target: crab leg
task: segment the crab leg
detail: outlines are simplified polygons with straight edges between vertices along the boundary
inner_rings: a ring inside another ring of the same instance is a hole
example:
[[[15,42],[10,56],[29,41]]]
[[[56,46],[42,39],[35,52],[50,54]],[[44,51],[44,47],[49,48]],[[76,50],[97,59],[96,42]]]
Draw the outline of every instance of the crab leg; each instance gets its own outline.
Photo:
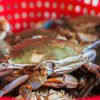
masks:
[[[73,57],[64,58],[66,59],[56,60],[47,60],[39,63],[36,68],[38,68],[42,65],[49,62],[50,64],[50,62],[55,64],[55,68],[57,68],[62,67],[60,66],[67,64],[65,65],[70,64],[74,62],[79,62],[80,60],[80,56],[71,56]]]
[[[11,69],[22,69],[23,67],[16,65],[8,63],[1,63],[0,66],[0,71]]]
[[[0,72],[0,77],[1,77],[8,74],[12,72],[11,68],[10,70],[7,70]]]
[[[95,41],[95,42],[84,49],[83,52],[90,49],[94,49],[100,47],[100,40],[99,40]]]
[[[80,56],[84,59],[86,59],[92,62],[95,60],[96,56],[96,51],[92,49],[90,50],[86,50],[86,51],[81,53]]]
[[[2,96],[7,93],[9,92],[24,82],[28,79],[28,75],[24,75],[20,77],[15,80],[7,85],[1,90],[0,91],[0,96]]]
[[[55,75],[59,74],[58,75],[60,74],[69,73],[79,68],[80,68],[81,65],[85,64],[85,62],[79,62],[65,66],[59,67],[61,68],[54,69],[53,74]]]
[[[99,80],[100,78],[100,66],[96,64],[92,63],[90,64],[92,65],[88,64],[84,64],[85,68],[86,68],[91,72],[95,74],[96,74],[96,76]]]
[[[78,56],[74,56],[63,59],[59,60],[48,60],[44,61],[38,65],[38,68],[41,64],[49,62],[53,62],[55,64],[55,68],[59,68],[64,65],[69,65],[73,63],[82,61],[83,62],[88,62],[86,61],[87,59],[93,62],[96,56],[96,51],[94,50],[88,50],[84,52],[83,52]]]
[[[99,70],[100,72],[100,69],[98,65],[92,63],[96,56],[96,51],[94,50],[88,50],[86,51],[85,52],[80,54],[79,57],[80,55],[80,61],[72,64],[66,65],[62,67],[56,68],[55,69],[53,72],[53,74],[58,74],[69,73],[79,68],[80,68],[80,66],[84,64],[85,66],[86,64],[86,68],[92,72],[98,75],[96,76],[99,76],[100,75]]]
[[[63,59],[55,61],[54,62],[56,65],[57,63],[61,65],[66,64],[70,64],[70,63],[79,61],[80,56],[72,56],[74,57],[70,57]]]

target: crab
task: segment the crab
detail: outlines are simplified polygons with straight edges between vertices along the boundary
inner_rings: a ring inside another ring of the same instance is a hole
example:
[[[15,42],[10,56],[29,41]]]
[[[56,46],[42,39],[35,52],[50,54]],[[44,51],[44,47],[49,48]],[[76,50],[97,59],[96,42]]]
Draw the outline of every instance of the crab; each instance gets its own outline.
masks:
[[[51,20],[47,21],[43,26],[42,24],[42,27],[45,26],[45,28],[52,28],[52,26],[56,25],[57,30],[61,31],[60,34],[65,36],[66,38],[67,36],[67,39],[72,41],[72,40],[76,41],[75,40],[79,42],[79,43],[83,43],[92,42],[98,39],[100,39],[99,35],[100,19],[100,18],[96,17],[86,16],[85,15],[83,19],[83,16],[78,16],[80,17],[71,18],[63,17],[57,20]],[[58,27],[60,28],[57,28]]]
[[[98,27],[100,23],[100,18],[99,17],[91,16],[87,15],[89,16],[80,16],[73,18],[72,18],[69,20],[68,21],[71,26],[72,24],[73,29],[81,32],[91,33],[95,34],[93,33],[98,32]]]
[[[0,71],[2,72],[4,71],[3,76],[1,73],[0,76],[2,77],[7,74],[13,72],[11,73],[16,72],[17,74],[17,71],[21,70],[24,72],[23,73],[18,75],[16,79],[11,82],[7,85],[2,88],[2,90],[0,90],[0,96],[2,96],[6,94],[11,91],[18,86],[21,85],[19,89],[19,93],[25,97],[33,90],[35,90],[42,86],[42,85],[47,86],[48,86],[49,83],[52,87],[62,87],[63,85],[68,88],[76,88],[78,84],[78,82],[76,78],[72,76],[68,75],[72,72],[79,68],[83,65],[90,71],[95,74],[98,79],[100,76],[100,67],[92,62],[94,61],[94,60],[96,56],[96,51],[94,50],[95,48],[100,46],[100,40],[97,41],[92,44],[84,45],[79,45],[69,42],[65,40],[51,39],[53,38],[44,37],[46,38],[30,39],[25,41],[19,44],[18,44],[11,49],[8,55],[6,55],[7,59],[4,63],[0,64]],[[58,84],[55,85],[50,83],[54,82]],[[61,79],[61,74],[64,77],[62,78]],[[53,79],[52,76],[55,76]],[[50,75],[51,79],[49,77]]]
[[[31,95],[30,99],[33,100],[58,100],[56,99],[61,100],[74,100],[74,98],[68,94],[66,93],[64,93],[66,92],[62,90],[60,91],[56,91],[52,89],[51,90],[47,91],[49,90],[45,91],[41,91],[33,92],[29,95]],[[20,95],[16,97],[15,100],[23,100],[21,99],[25,100],[27,100]]]
[[[63,25],[60,25],[58,28],[52,29],[53,28],[49,29],[43,29],[31,28],[27,30],[20,32],[15,35],[13,35],[13,34],[6,37],[5,39],[9,44],[14,45],[17,43],[19,43],[23,40],[30,38],[35,38],[48,37],[46,36],[54,38],[59,39],[59,38],[64,40],[68,40],[72,42],[74,42],[78,44],[79,43],[83,43],[92,42],[98,39],[98,35],[97,34],[91,35],[93,34],[86,34],[89,32],[82,32],[81,30],[81,32],[77,30],[71,29],[66,26],[67,27],[63,28]],[[65,23],[67,24],[66,20]],[[73,26],[72,24],[71,26]]]
[[[1,63],[4,57],[5,59],[4,55],[5,56],[11,48],[11,45],[6,42],[2,40],[0,40],[0,61]]]

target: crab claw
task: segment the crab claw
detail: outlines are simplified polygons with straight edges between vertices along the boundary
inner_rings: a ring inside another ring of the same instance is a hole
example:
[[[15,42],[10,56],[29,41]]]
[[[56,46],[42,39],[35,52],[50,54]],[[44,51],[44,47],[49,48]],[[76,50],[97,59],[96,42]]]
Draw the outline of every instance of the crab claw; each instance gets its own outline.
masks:
[[[78,62],[64,66],[60,67],[61,68],[54,69],[53,74],[54,75],[61,75],[66,73],[70,73],[79,68],[80,68],[81,64],[82,65],[86,63],[81,61],[79,62]]]
[[[68,75],[63,75],[65,76],[51,78],[46,81],[43,85],[44,86],[56,88],[60,88],[64,87],[69,88],[76,88],[78,85],[78,81],[74,76]]]
[[[78,81],[75,77],[71,75],[66,75],[65,73],[64,77],[65,75],[65,79],[66,87],[69,88],[76,88],[78,85]]]
[[[41,88],[42,83],[43,85],[46,80],[47,80],[47,76],[45,74],[44,76],[40,75],[38,76],[34,76],[28,80],[28,82],[20,87],[19,92],[19,94],[25,97],[27,97],[27,95],[31,93],[32,90],[35,90],[39,88],[40,86]]]
[[[15,80],[7,85],[1,90],[0,91],[0,96],[4,96],[2,95],[6,94],[18,86],[24,82],[28,79],[28,75],[24,75],[20,77]]]

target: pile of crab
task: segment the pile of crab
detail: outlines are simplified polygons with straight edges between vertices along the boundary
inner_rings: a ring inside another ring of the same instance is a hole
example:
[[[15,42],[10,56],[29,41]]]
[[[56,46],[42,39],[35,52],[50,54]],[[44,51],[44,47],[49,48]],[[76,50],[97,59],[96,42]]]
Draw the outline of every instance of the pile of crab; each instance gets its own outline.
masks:
[[[25,98],[33,100],[58,100],[56,99],[63,100],[72,100],[73,98],[80,97],[85,97],[93,95],[92,90],[93,88],[100,83],[100,66],[94,63],[94,61],[96,57],[96,48],[100,48],[100,41],[97,36],[96,40],[94,38],[89,41],[86,40],[90,40],[87,35],[86,37],[89,39],[83,38],[85,37],[84,33],[82,36],[84,36],[81,40],[81,38],[76,31],[70,31],[63,28],[64,29],[62,29],[58,31],[54,29],[55,30],[40,30],[34,29],[26,31],[29,32],[31,31],[31,34],[25,34],[25,32],[19,35],[22,37],[17,36],[17,40],[21,42],[14,46],[6,53],[5,58],[1,59],[0,60],[1,61],[0,68],[0,96],[18,96],[15,98],[21,100],[19,99]],[[24,37],[28,37],[31,38],[23,41],[20,40]],[[77,36],[80,37],[78,40]]]

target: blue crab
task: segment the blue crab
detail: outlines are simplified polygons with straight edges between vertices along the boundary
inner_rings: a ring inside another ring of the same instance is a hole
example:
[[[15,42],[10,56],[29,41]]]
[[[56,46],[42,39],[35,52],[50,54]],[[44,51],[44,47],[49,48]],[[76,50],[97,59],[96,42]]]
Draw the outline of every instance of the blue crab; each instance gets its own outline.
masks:
[[[100,76],[100,67],[92,62],[94,61],[94,60],[96,56],[96,51],[94,50],[95,48],[100,46],[100,42],[99,40],[93,43],[94,44],[83,45],[79,45],[63,40],[53,39],[45,37],[46,38],[30,39],[25,41],[13,47],[10,51],[8,56],[6,56],[7,58],[6,62],[2,63],[0,66],[0,70],[1,72],[7,70],[8,72],[6,73],[10,73],[14,71],[17,73],[18,70],[23,70],[23,74],[18,76],[18,77],[7,85],[1,90],[0,91],[0,96],[2,96],[5,94],[6,94],[11,91],[18,86],[21,85],[19,89],[19,93],[24,96],[27,96],[32,90],[36,90],[37,89],[43,85],[48,85],[50,82],[51,87],[60,87],[64,86],[68,88],[76,88],[78,84],[78,82],[76,78],[70,75],[69,74],[79,68],[83,65],[90,71],[94,73],[97,77],[98,79]],[[57,83],[56,85],[52,84],[51,84],[53,82],[53,83]],[[56,77],[52,79],[52,76],[54,76]],[[49,76],[51,76],[51,80],[50,78],[48,79]],[[62,75],[63,78],[62,79],[60,75]],[[0,76],[3,77],[3,75]]]

